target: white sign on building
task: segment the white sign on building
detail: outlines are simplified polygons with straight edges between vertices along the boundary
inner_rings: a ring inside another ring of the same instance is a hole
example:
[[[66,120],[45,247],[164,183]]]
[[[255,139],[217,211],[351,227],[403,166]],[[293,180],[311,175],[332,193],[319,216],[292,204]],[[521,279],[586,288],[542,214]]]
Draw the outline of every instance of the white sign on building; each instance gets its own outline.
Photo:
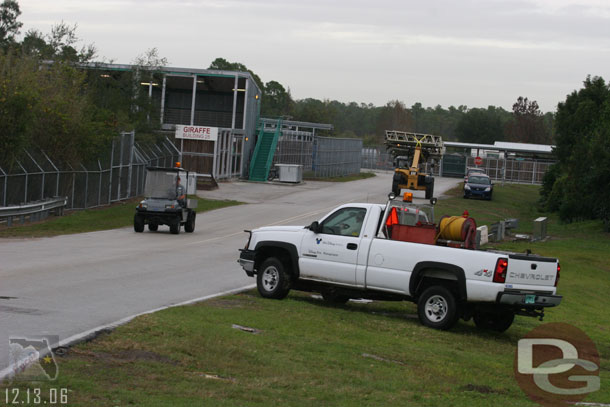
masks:
[[[186,139],[197,140],[212,141],[216,141],[218,137],[218,128],[216,127],[193,126],[187,125],[176,125],[175,135],[176,139]]]

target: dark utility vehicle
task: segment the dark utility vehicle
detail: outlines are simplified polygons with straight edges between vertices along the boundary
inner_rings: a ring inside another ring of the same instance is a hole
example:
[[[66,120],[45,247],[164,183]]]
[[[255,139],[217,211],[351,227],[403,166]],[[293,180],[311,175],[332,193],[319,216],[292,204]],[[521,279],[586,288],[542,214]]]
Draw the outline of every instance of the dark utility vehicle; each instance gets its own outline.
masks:
[[[172,234],[179,234],[181,226],[184,225],[184,231],[190,233],[194,231],[195,226],[197,199],[187,199],[187,194],[196,194],[196,186],[192,191],[188,190],[188,171],[178,168],[147,167],[145,190],[145,197],[136,208],[136,213],[134,217],[134,232],[143,232],[146,224],[148,224],[148,229],[153,232],[158,230],[159,225],[168,225]]]
[[[483,198],[488,200],[492,199],[493,188],[493,184],[490,178],[486,174],[478,173],[473,173],[469,175],[467,180],[464,184],[464,198],[477,197]]]

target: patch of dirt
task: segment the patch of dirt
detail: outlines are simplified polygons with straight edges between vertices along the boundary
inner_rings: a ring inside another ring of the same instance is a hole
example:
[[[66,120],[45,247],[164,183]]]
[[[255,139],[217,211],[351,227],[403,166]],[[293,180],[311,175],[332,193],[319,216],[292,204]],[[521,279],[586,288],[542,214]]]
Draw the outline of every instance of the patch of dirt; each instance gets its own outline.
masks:
[[[506,394],[506,390],[497,390],[485,385],[481,385],[469,384],[467,385],[462,387],[462,390],[467,391],[474,391],[483,394]]]
[[[177,366],[178,362],[166,356],[154,352],[138,349],[133,349],[121,351],[116,353],[100,352],[77,350],[73,348],[69,348],[62,357],[72,358],[88,359],[120,364],[129,363],[136,361],[153,361]]]
[[[220,298],[212,300],[206,302],[206,306],[211,306],[217,308],[227,309],[244,308],[255,309],[259,308],[254,301],[247,300],[243,299],[226,299]]]

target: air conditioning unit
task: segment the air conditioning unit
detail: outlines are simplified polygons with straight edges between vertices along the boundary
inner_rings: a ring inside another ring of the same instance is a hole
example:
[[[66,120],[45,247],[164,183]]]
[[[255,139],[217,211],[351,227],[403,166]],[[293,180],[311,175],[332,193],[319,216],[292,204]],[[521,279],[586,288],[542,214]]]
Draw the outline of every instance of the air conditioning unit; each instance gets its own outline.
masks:
[[[302,165],[294,164],[275,164],[278,169],[278,173],[279,181],[282,182],[301,183],[303,176]]]

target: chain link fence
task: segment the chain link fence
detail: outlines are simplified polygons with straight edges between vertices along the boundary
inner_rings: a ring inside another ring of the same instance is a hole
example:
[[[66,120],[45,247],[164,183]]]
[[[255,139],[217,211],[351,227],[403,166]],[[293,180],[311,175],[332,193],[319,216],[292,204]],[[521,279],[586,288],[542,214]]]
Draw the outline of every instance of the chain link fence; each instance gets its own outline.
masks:
[[[312,158],[312,169],[315,177],[329,177],[344,176],[354,174],[359,174],[362,160],[362,139],[341,138],[315,137],[313,145]]]
[[[273,165],[278,164],[295,164],[302,165],[304,171],[311,171],[312,167],[312,155],[315,136],[310,132],[286,130],[282,130],[282,133],[279,138],[275,156],[274,154]]]
[[[379,147],[375,148],[362,148],[362,164],[360,168],[370,170],[380,170],[393,171],[395,168],[392,154],[387,152],[385,147]],[[422,163],[420,168],[424,172],[436,176],[440,175],[440,167],[439,162],[431,162]]]
[[[81,164],[74,166],[54,160],[40,149],[32,149],[25,151],[22,159],[15,161],[11,168],[0,163],[0,205],[5,207],[43,200],[49,198],[63,196],[68,197],[66,209],[81,209],[92,208],[141,195],[144,185],[146,166],[172,166],[179,158],[179,152],[167,138],[160,145],[142,146],[135,143],[135,132],[122,134],[113,141],[109,153],[93,163]]]
[[[549,167],[556,162],[552,160],[520,158],[496,158],[488,157],[483,159],[483,163],[478,167],[484,170],[493,180],[514,183],[542,184],[543,177]],[[420,167],[422,171],[436,176],[457,177],[463,177],[468,167],[477,167],[474,161],[475,157],[458,154],[445,154],[440,162],[426,162]],[[383,147],[362,148],[362,169],[377,170],[394,170],[393,158]]]
[[[483,158],[483,162],[478,167],[483,169],[493,180],[512,183],[524,183],[540,185],[542,183],[544,175],[551,165],[556,162],[552,160],[534,159],[510,158],[506,159],[502,158],[488,158]],[[476,157],[467,157],[466,163],[466,167],[477,167],[474,161]]]
[[[320,137],[308,132],[283,130],[282,134],[279,139],[272,165],[281,164],[296,164],[301,165],[306,176],[311,176],[317,178],[343,176],[360,173],[362,157],[362,139],[344,138]]]
[[[362,163],[361,168],[371,170],[393,170],[393,156],[386,151],[385,146],[380,148],[362,148]]]

